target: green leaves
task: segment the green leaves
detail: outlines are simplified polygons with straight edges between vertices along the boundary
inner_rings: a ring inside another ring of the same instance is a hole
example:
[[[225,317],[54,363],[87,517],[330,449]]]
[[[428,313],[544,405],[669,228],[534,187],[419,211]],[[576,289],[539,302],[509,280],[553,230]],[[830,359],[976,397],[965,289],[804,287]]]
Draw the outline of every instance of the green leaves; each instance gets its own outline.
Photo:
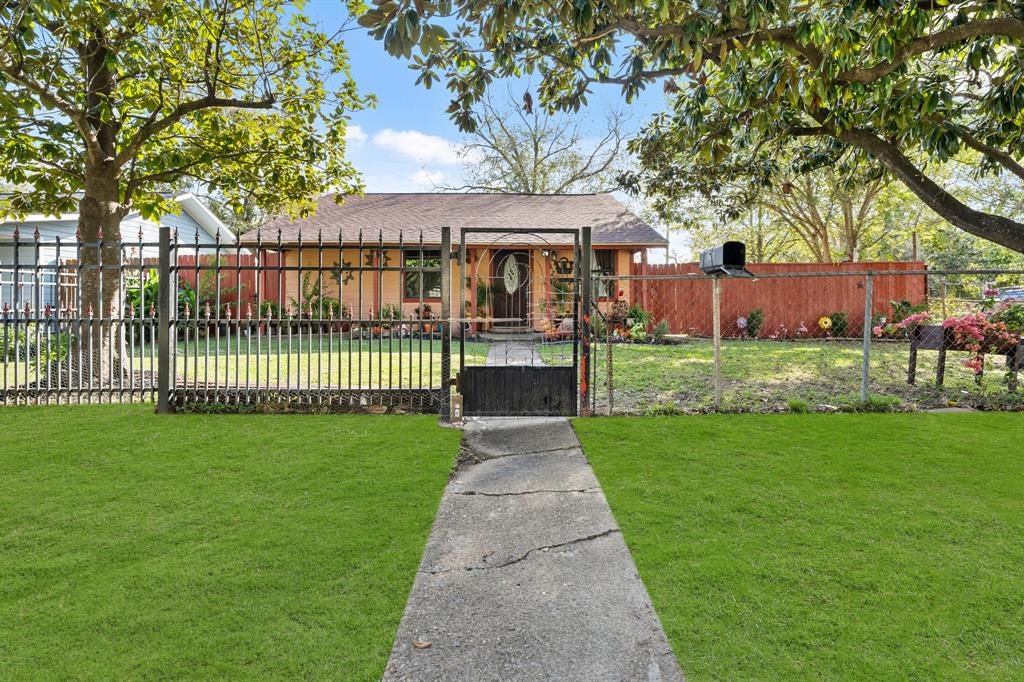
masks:
[[[911,166],[945,162],[963,148],[962,134],[969,133],[997,152],[984,155],[976,168],[983,173],[1014,169],[997,154],[1007,155],[1019,165],[1024,153],[1024,59],[1020,46],[1024,19],[1013,5],[958,3],[956,13],[925,3],[897,0],[838,2],[823,0],[797,5],[763,0],[717,0],[710,2],[575,0],[553,3],[542,0],[462,0],[454,3],[454,19],[438,3],[414,2],[420,31],[457,19],[458,27],[440,46],[424,38],[413,66],[426,87],[442,79],[453,94],[449,115],[463,129],[473,130],[472,110],[495,81],[525,73],[540,73],[538,105],[565,111],[578,111],[591,88],[613,83],[627,102],[666,78],[667,113],[652,120],[633,146],[640,167],[625,179],[632,189],[662,197],[666,205],[692,191],[711,193],[724,182],[745,177],[753,186],[772,182],[772,169],[783,163],[804,171],[844,160],[872,162],[866,146],[850,146],[851,130],[892,147],[887,164],[900,154]],[[382,0],[360,21],[395,55],[410,55],[408,5]],[[903,169],[902,178],[921,177],[921,172]]]
[[[348,113],[372,105],[373,99],[360,95],[349,73],[348,55],[340,41],[323,33],[301,10],[301,3],[278,0],[238,0],[195,3],[176,0],[111,0],[79,2],[44,0],[0,7],[0,24],[5,30],[0,59],[0,180],[19,184],[12,196],[5,200],[7,210],[50,212],[67,210],[90,176],[114,171],[119,200],[153,217],[169,207],[159,190],[197,181],[229,202],[256,199],[266,210],[297,213],[308,209],[311,198],[330,190],[359,191],[355,170],[344,159],[344,131]],[[418,21],[405,12],[408,29],[418,36]],[[88,58],[68,59],[68,51],[84,53]],[[438,34],[431,33],[430,45],[440,45]],[[398,8],[394,3],[384,3],[384,13]]]

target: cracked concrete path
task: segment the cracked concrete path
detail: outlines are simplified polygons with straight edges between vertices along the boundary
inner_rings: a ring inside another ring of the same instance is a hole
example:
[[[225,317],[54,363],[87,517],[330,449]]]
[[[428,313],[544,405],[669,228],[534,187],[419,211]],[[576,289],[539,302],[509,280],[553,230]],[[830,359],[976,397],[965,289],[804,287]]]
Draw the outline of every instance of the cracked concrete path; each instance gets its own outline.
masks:
[[[384,680],[684,680],[598,482],[567,419],[480,419],[466,424],[460,463],[445,492],[385,670]]]

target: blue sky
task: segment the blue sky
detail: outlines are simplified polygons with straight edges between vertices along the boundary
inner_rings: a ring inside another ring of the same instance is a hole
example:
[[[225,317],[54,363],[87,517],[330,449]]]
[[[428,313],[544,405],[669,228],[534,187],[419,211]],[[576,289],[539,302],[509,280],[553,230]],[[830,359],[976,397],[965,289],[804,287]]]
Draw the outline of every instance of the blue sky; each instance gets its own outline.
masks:
[[[370,38],[362,28],[355,27],[344,34],[344,42],[350,54],[352,73],[362,92],[375,94],[378,100],[376,108],[353,114],[350,125],[348,156],[362,175],[368,192],[404,192],[433,191],[438,184],[459,185],[461,180],[461,162],[457,155],[458,145],[466,138],[449,119],[446,111],[451,97],[442,83],[430,89],[415,85],[416,72],[409,69],[407,61],[393,58],[385,52],[381,43]],[[649,89],[634,103],[627,105],[620,95],[618,86],[596,86],[589,100],[589,107],[580,114],[585,122],[600,121],[608,108],[618,108],[629,114],[631,126],[636,130],[664,104],[660,88]],[[307,6],[307,13],[321,23],[325,31],[332,32],[344,23],[346,16],[343,0],[312,0]],[[526,80],[497,85],[493,92],[503,97],[509,85],[518,99],[529,84]]]
[[[353,114],[351,124],[351,157],[364,176],[368,191],[424,191],[432,188],[423,184],[425,172],[444,174],[447,183],[458,179],[458,163],[452,152],[465,137],[448,118],[449,93],[442,83],[430,89],[415,85],[416,72],[409,69],[407,61],[393,58],[385,52],[381,43],[370,38],[362,28],[356,27],[344,34],[344,42],[350,54],[353,75],[362,92],[375,94],[379,100],[376,108]],[[584,119],[600,120],[604,109],[614,106],[627,110],[637,128],[662,102],[660,92],[649,91],[638,101],[629,106],[620,98],[618,86],[605,86],[594,89],[589,110],[582,113]],[[312,0],[306,10],[328,32],[334,32],[346,19],[342,0]],[[522,81],[510,84],[516,97],[521,96],[528,83]],[[506,91],[506,84],[498,84],[494,92],[502,97]]]

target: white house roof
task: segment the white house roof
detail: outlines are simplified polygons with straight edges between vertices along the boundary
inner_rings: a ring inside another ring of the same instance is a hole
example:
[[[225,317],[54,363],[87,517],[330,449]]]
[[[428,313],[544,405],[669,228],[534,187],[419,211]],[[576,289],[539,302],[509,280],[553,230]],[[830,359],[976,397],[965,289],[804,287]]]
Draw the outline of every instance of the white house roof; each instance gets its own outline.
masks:
[[[235,242],[235,236],[225,224],[197,197],[191,193],[183,193],[173,198],[181,207],[183,212],[192,218],[205,231],[214,239],[219,235],[222,243],[231,244]],[[61,221],[77,221],[80,215],[76,213],[55,215],[32,214],[19,218],[0,218],[0,225],[7,223],[56,222]],[[137,211],[128,214],[127,218],[138,215]]]

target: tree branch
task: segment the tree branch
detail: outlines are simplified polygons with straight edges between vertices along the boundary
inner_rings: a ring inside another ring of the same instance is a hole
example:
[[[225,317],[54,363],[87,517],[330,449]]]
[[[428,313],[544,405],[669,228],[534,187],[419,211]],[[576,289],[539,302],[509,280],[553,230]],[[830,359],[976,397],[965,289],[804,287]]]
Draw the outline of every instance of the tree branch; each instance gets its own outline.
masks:
[[[866,152],[885,166],[928,206],[939,215],[954,225],[970,233],[1024,254],[1024,223],[1001,216],[982,212],[969,207],[929,178],[906,157],[895,144],[888,142],[866,130],[852,128],[840,131],[831,130],[833,136]]]
[[[847,70],[838,74],[836,80],[849,82],[870,83],[890,73],[910,58],[929,52],[941,49],[964,40],[985,36],[1000,36],[1024,39],[1024,21],[1010,17],[972,21],[916,39],[897,51],[893,59],[871,67]]]
[[[249,100],[237,98],[224,98],[209,94],[204,97],[184,102],[180,104],[170,113],[162,119],[154,120],[140,127],[132,139],[117,155],[115,162],[119,168],[136,155],[144,143],[155,135],[174,125],[187,116],[201,110],[213,108],[262,109],[271,109],[276,101],[272,94],[260,100]]]
[[[971,148],[995,160],[1008,170],[1022,179],[1024,179],[1024,167],[1013,158],[1010,154],[983,142],[979,139],[963,128],[957,128],[956,132],[963,141]]]
[[[102,154],[95,133],[89,125],[83,112],[78,111],[72,103],[58,96],[19,68],[12,64],[6,63],[0,63],[0,71],[12,81],[26,88],[38,96],[42,103],[57,110],[66,115],[79,131],[84,142],[87,158],[92,161],[99,159]]]

